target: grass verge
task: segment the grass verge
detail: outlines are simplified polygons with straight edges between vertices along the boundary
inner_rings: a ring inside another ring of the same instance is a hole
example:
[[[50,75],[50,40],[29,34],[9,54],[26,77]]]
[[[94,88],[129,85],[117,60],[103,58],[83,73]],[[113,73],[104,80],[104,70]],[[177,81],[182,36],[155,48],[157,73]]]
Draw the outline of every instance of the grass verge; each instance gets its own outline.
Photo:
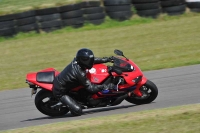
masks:
[[[37,9],[50,7],[54,7],[64,5],[71,4],[83,1],[84,0],[55,0],[57,1],[53,0],[27,0],[23,1],[17,0],[0,0],[0,14],[2,15],[6,14],[10,14],[19,12],[23,12],[24,11]]]
[[[146,133],[144,132],[153,133],[199,133],[200,129],[199,123],[200,119],[200,104],[194,104],[192,105],[187,105],[183,106],[173,107],[162,109],[151,110],[124,114],[115,115],[100,117],[86,119],[82,120],[78,120],[66,122],[61,122],[52,124],[48,124],[39,126],[28,127],[20,129],[10,130],[0,132],[1,133],[41,133],[39,132],[48,133],[80,133],[78,132],[85,133],[109,133],[113,132],[118,133],[124,132],[133,133]]]
[[[6,39],[0,39],[0,69],[1,73],[0,78],[1,85],[0,90],[4,90],[28,87],[25,82],[26,73],[43,69],[49,67],[53,67],[60,71],[73,59],[78,49],[85,47],[92,49],[97,57],[109,56],[114,55],[112,50],[117,49],[122,50],[128,58],[134,60],[143,71],[157,69],[167,68],[187,65],[198,64],[200,63],[200,46],[199,44],[200,40],[199,36],[200,30],[200,25],[196,22],[200,22],[200,14],[194,13],[190,13],[179,16],[171,16],[173,17],[165,16],[161,17],[155,20],[151,19],[135,17],[129,21],[117,22],[112,20],[106,21],[103,25],[95,26],[89,24],[79,29],[67,28],[47,34],[46,33],[42,34],[20,34],[13,38],[5,40]]]

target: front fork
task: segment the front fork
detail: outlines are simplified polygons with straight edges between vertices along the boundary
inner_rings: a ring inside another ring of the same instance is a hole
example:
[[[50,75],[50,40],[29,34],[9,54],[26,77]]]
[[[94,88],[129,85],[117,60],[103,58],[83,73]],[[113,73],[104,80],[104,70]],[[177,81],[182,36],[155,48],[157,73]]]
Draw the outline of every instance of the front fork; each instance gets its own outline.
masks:
[[[135,95],[139,97],[142,97],[143,94],[141,93],[140,88],[147,82],[147,78],[144,76],[143,76],[141,81],[137,83],[136,88],[133,92],[134,94]]]

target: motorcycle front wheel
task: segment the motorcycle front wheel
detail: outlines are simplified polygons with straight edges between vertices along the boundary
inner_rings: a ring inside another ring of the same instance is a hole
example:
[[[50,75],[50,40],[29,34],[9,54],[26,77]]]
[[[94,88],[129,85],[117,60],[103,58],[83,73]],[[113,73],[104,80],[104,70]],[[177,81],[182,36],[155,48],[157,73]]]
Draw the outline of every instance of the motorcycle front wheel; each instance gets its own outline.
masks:
[[[41,90],[36,94],[35,101],[35,105],[38,110],[42,113],[46,115],[54,117],[57,116],[62,116],[69,112],[69,109],[67,107],[63,106],[53,106],[55,105],[60,102],[54,97],[52,92],[50,91],[45,90]]]
[[[142,96],[140,97],[134,95],[130,97],[126,98],[126,102],[127,101],[134,104],[138,105],[151,103],[151,102],[155,100],[158,94],[158,90],[157,87],[152,81],[148,80],[147,81],[140,89],[140,90],[142,94]]]

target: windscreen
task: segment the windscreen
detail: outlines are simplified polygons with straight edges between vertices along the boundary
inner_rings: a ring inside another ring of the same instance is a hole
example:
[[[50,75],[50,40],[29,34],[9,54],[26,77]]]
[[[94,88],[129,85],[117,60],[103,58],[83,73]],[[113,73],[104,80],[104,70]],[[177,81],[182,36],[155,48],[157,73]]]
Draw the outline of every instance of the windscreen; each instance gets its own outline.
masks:
[[[113,66],[125,72],[130,72],[134,70],[134,68],[131,64],[126,61],[119,58],[115,58],[114,61],[114,62]]]

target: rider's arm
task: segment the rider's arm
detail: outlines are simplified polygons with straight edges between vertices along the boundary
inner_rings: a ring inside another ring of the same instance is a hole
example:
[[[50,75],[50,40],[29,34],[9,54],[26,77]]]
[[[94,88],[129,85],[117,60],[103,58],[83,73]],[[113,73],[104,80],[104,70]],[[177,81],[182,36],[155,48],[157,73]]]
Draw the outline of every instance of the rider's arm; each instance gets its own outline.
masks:
[[[91,83],[87,77],[86,78],[86,73],[82,71],[80,75],[82,76],[77,76],[78,79],[80,84],[84,86],[86,90],[92,93],[96,93],[102,90],[107,89],[107,86],[105,85],[98,85]]]
[[[111,61],[109,57],[102,57],[104,58],[95,57],[94,60],[94,64],[106,63]]]

